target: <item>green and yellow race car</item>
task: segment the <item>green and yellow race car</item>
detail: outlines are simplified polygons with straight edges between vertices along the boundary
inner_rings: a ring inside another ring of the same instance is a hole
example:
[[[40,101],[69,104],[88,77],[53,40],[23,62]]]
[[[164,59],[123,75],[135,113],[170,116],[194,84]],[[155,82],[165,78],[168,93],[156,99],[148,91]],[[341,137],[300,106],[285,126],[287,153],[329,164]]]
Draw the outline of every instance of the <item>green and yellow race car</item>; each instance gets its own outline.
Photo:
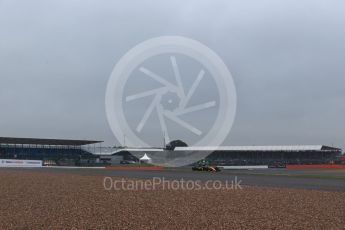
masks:
[[[198,165],[196,166],[195,166],[191,169],[194,171],[199,171],[214,172],[219,172],[221,171],[219,167],[215,166],[205,165]]]

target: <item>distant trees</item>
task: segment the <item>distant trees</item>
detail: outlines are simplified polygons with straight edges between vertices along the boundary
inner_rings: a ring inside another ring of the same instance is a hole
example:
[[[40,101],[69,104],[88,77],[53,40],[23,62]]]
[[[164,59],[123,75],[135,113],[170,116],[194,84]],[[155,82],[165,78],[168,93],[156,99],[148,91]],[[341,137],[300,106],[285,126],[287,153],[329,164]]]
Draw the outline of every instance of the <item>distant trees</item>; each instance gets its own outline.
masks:
[[[184,142],[181,140],[173,140],[175,141],[171,141],[168,145],[167,143],[166,149],[169,150],[173,150],[177,147],[188,147],[188,145]]]

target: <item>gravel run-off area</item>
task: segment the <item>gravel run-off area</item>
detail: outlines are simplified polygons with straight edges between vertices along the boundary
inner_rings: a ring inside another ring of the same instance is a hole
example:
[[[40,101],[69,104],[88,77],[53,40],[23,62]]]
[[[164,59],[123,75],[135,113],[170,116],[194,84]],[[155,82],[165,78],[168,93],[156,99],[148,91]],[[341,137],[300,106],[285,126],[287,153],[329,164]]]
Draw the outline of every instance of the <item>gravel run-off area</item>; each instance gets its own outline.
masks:
[[[239,229],[345,229],[345,193],[341,192],[318,191],[280,188],[245,187],[241,190],[204,190],[196,191],[176,190],[178,191],[158,189],[151,191],[140,190],[136,191],[106,191],[103,186],[103,176],[86,176],[64,173],[57,173],[8,170],[0,170],[0,229]]]

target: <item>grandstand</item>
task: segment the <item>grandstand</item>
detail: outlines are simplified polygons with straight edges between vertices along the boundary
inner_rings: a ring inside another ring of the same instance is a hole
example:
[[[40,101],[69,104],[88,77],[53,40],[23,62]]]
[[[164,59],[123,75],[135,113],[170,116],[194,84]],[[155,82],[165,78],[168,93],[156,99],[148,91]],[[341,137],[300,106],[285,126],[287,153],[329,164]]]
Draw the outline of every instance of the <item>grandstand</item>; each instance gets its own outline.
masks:
[[[342,149],[321,145],[302,145],[300,146],[223,146],[214,148],[210,147],[179,147],[175,148],[175,151],[190,152],[207,151],[211,152],[205,160],[217,165],[255,165],[298,164],[321,164],[334,163],[342,153]]]
[[[207,155],[205,160],[211,164],[222,166],[249,165],[270,165],[303,164],[325,164],[332,163],[339,161],[342,151],[340,148],[331,147],[322,145],[302,145],[300,146],[225,146],[213,147],[209,146],[203,147],[177,147],[170,149],[156,149],[130,148],[118,149],[112,152],[107,153],[106,155],[121,156],[133,154],[135,155],[147,153],[150,157],[157,158],[161,155],[176,157],[181,156],[183,157],[191,154],[195,155],[199,153],[204,156]]]
[[[89,151],[87,149],[96,148],[96,144],[101,143],[103,141],[83,140],[50,139],[26,138],[0,137],[0,159],[15,159],[38,160],[42,160],[48,162],[53,162],[53,164],[62,165],[73,165],[92,164],[96,161],[96,157]]]
[[[150,155],[154,159],[163,155],[172,157],[185,156],[189,154],[197,154],[198,152],[202,155],[207,155],[206,160],[212,164],[221,166],[244,165],[265,165],[288,164],[322,164],[338,162],[341,156],[342,150],[338,148],[321,145],[283,146],[227,146],[213,147],[209,146],[203,147],[193,147],[183,146],[166,149],[160,148],[105,148],[100,145],[104,141],[84,140],[48,139],[30,138],[0,137],[0,159],[11,159],[42,160],[50,164],[57,165],[67,165],[90,166],[102,164],[109,164],[125,160],[138,161],[138,158],[146,153]]]

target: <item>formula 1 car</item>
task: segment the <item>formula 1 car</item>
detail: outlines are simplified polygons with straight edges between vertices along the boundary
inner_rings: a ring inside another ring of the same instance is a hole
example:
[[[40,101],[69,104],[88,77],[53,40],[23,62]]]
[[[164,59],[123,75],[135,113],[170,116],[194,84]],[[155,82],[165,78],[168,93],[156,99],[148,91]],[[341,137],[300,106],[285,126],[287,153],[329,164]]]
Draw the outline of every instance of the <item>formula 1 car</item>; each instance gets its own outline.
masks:
[[[219,167],[215,166],[203,165],[197,165],[199,166],[195,166],[191,169],[194,171],[199,171],[214,172],[219,172],[221,171]]]

